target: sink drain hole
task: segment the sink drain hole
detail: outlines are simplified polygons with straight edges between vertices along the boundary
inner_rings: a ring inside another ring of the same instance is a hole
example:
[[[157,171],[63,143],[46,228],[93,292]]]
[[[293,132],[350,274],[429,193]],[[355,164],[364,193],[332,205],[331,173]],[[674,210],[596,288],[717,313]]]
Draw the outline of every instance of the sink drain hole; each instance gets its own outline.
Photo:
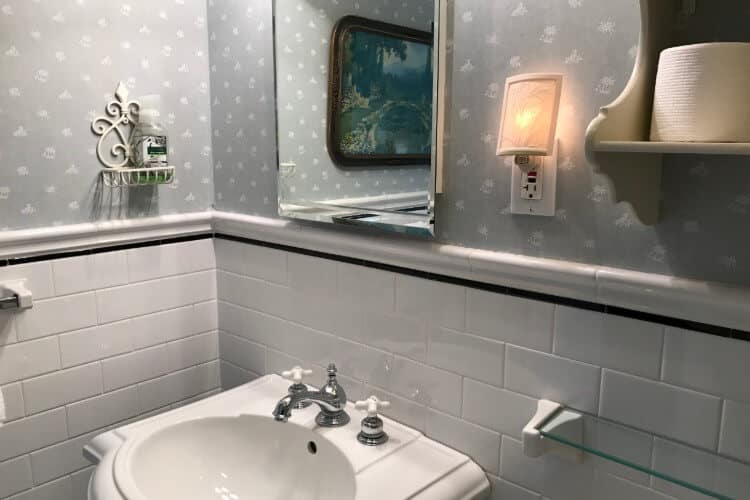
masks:
[[[310,454],[315,455],[317,454],[317,446],[315,442],[311,441],[307,443],[307,449]]]

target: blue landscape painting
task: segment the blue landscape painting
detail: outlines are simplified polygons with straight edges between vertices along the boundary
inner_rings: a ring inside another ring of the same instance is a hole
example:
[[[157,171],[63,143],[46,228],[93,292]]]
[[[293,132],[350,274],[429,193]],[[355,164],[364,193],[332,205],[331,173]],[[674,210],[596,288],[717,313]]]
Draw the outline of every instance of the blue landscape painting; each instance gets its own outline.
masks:
[[[352,158],[375,157],[400,163],[428,163],[432,145],[433,81],[433,49],[431,43],[423,43],[378,31],[356,30],[352,29],[345,35],[340,64],[340,100],[336,114],[331,118],[337,121],[334,127],[339,155]]]

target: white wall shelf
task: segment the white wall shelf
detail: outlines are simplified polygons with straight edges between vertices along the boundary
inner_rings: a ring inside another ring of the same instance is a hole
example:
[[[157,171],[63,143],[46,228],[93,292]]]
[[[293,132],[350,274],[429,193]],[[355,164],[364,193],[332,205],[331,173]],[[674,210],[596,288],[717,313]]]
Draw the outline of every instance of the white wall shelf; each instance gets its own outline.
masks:
[[[603,141],[594,145],[594,151],[604,153],[634,153],[657,154],[689,154],[722,155],[750,155],[750,143],[709,143],[697,142],[693,143],[675,142],[624,141]]]
[[[586,154],[589,161],[598,168],[599,172],[609,177],[613,185],[613,201],[630,203],[639,219],[646,224],[652,225],[658,222],[661,185],[661,175],[663,154],[672,154],[750,155],[750,144],[649,142],[654,90],[660,54],[665,48],[707,41],[696,26],[702,17],[701,9],[723,9],[718,15],[728,16],[732,15],[731,9],[715,6],[710,2],[696,4],[695,0],[640,0],[641,20],[641,32],[639,49],[631,78],[621,95],[609,105],[602,108],[600,113],[590,124],[586,134]]]

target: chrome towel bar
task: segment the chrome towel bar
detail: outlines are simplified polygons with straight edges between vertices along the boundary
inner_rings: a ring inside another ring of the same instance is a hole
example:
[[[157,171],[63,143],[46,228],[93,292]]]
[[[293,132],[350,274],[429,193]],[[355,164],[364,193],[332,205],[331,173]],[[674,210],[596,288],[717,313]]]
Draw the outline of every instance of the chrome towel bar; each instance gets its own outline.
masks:
[[[14,311],[28,309],[33,306],[33,302],[32,293],[26,287],[24,281],[0,282],[0,311]]]
[[[20,307],[18,295],[13,294],[8,296],[0,297],[0,310],[4,310],[17,309]]]

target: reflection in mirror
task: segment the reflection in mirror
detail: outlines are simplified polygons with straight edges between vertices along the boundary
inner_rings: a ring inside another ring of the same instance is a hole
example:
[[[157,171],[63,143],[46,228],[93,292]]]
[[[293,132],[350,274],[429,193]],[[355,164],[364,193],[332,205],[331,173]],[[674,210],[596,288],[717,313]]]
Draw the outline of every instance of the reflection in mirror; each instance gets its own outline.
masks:
[[[275,0],[274,10],[279,171],[279,213],[284,216],[331,223],[365,226],[424,236],[433,235],[434,171],[432,157],[434,127],[434,0],[409,0],[394,6],[390,0],[369,0],[363,3],[352,0]]]

